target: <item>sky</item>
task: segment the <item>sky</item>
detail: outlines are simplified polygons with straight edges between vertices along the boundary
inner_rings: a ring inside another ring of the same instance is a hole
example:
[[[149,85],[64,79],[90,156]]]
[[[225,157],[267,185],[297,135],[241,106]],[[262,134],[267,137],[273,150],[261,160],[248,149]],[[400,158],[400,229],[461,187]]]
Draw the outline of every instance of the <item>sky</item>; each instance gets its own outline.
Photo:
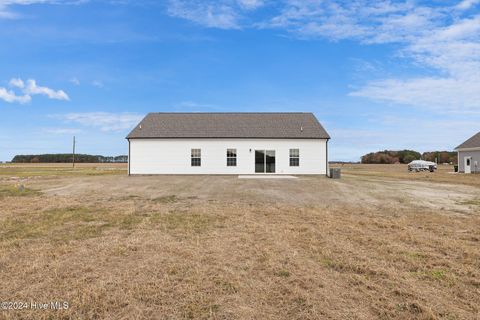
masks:
[[[365,153],[387,149],[413,149],[418,151],[451,150],[480,130],[480,0],[385,1],[346,0],[74,0],[0,0],[0,161],[10,161],[15,154],[66,153],[71,151],[72,137],[76,136],[78,153],[109,155],[128,154],[128,145],[125,136],[149,112],[313,112],[332,137],[329,152],[330,160],[357,161]]]

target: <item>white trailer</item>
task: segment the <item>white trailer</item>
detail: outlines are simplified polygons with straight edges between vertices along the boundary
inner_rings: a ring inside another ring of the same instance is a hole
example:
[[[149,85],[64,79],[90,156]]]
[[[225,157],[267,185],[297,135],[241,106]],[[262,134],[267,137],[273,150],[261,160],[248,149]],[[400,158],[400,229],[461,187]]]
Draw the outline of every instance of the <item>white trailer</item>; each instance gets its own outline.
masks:
[[[437,164],[435,162],[420,160],[414,160],[408,164],[408,171],[412,172],[413,170],[414,172],[427,171],[433,172],[438,169],[437,168]]]

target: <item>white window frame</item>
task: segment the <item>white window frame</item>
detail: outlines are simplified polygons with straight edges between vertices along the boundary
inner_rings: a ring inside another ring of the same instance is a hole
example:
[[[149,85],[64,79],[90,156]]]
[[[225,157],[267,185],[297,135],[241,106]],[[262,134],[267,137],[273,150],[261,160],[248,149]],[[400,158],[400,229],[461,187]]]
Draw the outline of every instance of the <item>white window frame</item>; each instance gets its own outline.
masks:
[[[298,148],[293,148],[289,149],[289,166],[292,167],[299,167],[300,165],[300,149]],[[296,160],[296,163],[293,163],[292,165],[292,160]]]
[[[229,167],[236,167],[237,165],[237,149],[235,148],[228,148],[226,152],[227,160],[226,164],[228,168]],[[232,154],[233,152],[233,155],[230,155]],[[231,154],[229,155],[230,152]]]
[[[192,148],[191,151],[191,167],[201,167],[201,149],[199,148]],[[198,159],[198,165],[197,163],[196,159],[197,161]]]

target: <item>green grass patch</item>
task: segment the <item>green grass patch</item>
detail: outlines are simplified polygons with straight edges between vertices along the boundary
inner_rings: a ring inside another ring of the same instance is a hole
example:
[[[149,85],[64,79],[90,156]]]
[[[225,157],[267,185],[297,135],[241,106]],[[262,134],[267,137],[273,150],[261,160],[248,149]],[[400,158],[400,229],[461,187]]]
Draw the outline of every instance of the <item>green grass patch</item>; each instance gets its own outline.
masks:
[[[432,270],[428,272],[427,271],[427,275],[433,279],[438,280],[442,280],[446,279],[446,271],[438,269],[434,269],[436,270]]]
[[[24,178],[25,177],[48,176],[80,176],[84,175],[88,176],[107,175],[113,175],[126,174],[127,170],[126,169],[111,167],[113,168],[91,167],[81,167],[77,168],[67,167],[57,166],[59,167],[51,166],[46,166],[42,167],[41,165],[37,166],[32,166],[25,167],[5,166],[0,166],[0,176],[4,176]]]
[[[480,206],[480,199],[471,199],[473,200],[469,200],[457,202],[457,204],[464,205],[476,206]]]
[[[334,261],[333,260],[328,258],[325,258],[321,260],[321,263],[325,266],[329,268],[335,268],[335,264],[336,265]]]
[[[100,217],[105,216],[106,212],[103,210],[97,210],[79,207],[52,209],[23,215],[7,219],[0,227],[1,240],[19,240],[41,238],[47,238],[55,240],[64,240],[90,238],[100,235],[102,230],[110,224],[110,221],[102,221]]]
[[[19,186],[0,186],[0,198],[5,197],[19,197],[32,196],[40,194],[40,192],[36,190],[29,188],[22,188]]]
[[[435,269],[413,272],[414,275],[433,280],[440,282],[447,285],[448,286],[450,286],[454,284],[456,280],[454,275],[453,274],[448,272],[448,270],[435,268]]]
[[[175,203],[179,201],[179,198],[175,195],[166,195],[168,196],[163,196],[152,199],[152,201],[161,203],[166,204],[171,203]]]
[[[141,223],[145,217],[133,214],[116,213],[106,209],[102,209],[83,207],[69,207],[67,208],[58,208],[21,215],[6,219],[0,226],[0,241],[11,241],[31,239],[45,239],[53,241],[63,241],[67,242],[71,240],[86,239],[101,236],[104,231],[108,229],[115,228],[126,230],[131,230]]]
[[[376,270],[372,269],[367,266],[346,261],[342,261],[334,260],[330,258],[324,258],[319,261],[324,265],[324,266],[332,270],[343,273],[353,273],[366,276],[374,276],[379,274]]]
[[[204,232],[210,228],[213,227],[217,220],[218,219],[209,215],[191,212],[170,211],[172,212],[164,213],[158,212],[153,214],[150,219],[153,224],[160,225],[167,230],[174,231],[180,231],[187,232],[200,233]]]
[[[177,211],[157,213],[124,212],[105,208],[74,206],[75,207],[56,208],[40,211],[35,211],[11,216],[0,222],[0,242],[10,242],[19,243],[17,241],[41,239],[46,241],[63,242],[93,238],[101,236],[105,231],[114,229],[123,230],[134,230],[140,227],[160,229],[159,231],[186,234],[197,234],[205,232],[218,224],[219,218],[209,214],[190,212],[181,212]]]
[[[123,196],[118,199],[122,200],[141,200],[142,198],[142,197],[135,195],[130,195],[126,196]]]
[[[217,279],[219,280],[215,280],[215,284],[224,292],[228,294],[234,294],[238,292],[238,290],[234,284],[226,280],[222,279]]]
[[[130,230],[135,229],[135,227],[141,223],[145,218],[145,216],[143,216],[135,214],[127,214],[129,215],[124,215],[119,219],[117,223],[119,228],[122,229]]]
[[[341,272],[344,272],[350,269],[351,269],[348,265],[340,261],[336,261],[332,259],[328,258],[325,258],[321,260],[321,263],[326,267],[333,270]]]
[[[279,277],[290,277],[290,272],[287,270],[281,270],[275,273],[275,275]]]

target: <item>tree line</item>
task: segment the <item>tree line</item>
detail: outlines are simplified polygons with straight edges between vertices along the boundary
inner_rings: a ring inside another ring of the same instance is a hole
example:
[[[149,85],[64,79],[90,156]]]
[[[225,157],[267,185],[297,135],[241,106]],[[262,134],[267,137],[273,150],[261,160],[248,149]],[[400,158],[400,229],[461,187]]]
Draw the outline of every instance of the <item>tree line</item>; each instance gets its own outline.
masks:
[[[13,158],[11,162],[16,163],[71,163],[73,159],[71,154],[41,154],[37,155],[17,155]],[[93,155],[83,154],[75,154],[75,162],[80,163],[124,163],[128,162],[128,155],[110,156]]]
[[[399,151],[385,150],[381,151],[369,153],[361,157],[361,162],[367,164],[394,164],[396,163],[407,164],[414,160],[423,160],[435,162],[440,163],[450,163],[457,164],[457,152],[441,151],[425,152],[422,154],[416,151],[412,150],[401,150]]]

